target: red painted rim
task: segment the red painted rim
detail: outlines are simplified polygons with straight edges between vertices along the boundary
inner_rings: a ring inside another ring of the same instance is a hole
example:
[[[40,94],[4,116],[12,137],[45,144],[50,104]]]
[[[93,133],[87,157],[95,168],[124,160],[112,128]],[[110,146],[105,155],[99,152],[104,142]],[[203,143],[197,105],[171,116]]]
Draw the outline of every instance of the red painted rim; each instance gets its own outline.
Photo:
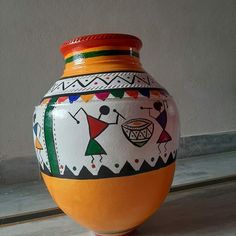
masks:
[[[104,45],[109,46],[127,46],[132,48],[136,48],[138,51],[142,46],[142,41],[137,37],[132,35],[124,34],[111,33],[108,33],[104,34],[97,34],[80,36],[72,39],[65,42],[61,45],[60,50],[63,55],[67,54],[75,49],[80,50],[86,49],[91,47],[104,46]]]

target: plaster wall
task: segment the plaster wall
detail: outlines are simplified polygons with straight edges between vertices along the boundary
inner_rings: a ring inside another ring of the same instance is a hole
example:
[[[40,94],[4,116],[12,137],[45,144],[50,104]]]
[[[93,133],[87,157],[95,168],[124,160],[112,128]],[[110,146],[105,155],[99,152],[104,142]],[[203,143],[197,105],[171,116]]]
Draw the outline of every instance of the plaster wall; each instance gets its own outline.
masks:
[[[84,1],[78,0],[56,0],[26,1],[0,0],[0,108],[0,160],[10,158],[34,155],[31,127],[31,118],[34,106],[39,102],[42,96],[61,74],[63,67],[63,61],[58,49],[60,44],[64,41],[78,35],[108,32],[117,32],[133,34],[141,38],[143,42],[141,57],[144,68],[158,80],[174,97],[179,108],[182,136],[198,135],[232,131],[236,130],[236,41],[236,1],[210,0],[201,1],[197,0],[181,0],[177,1],[161,0],[132,0],[126,1],[116,0],[88,0]]]

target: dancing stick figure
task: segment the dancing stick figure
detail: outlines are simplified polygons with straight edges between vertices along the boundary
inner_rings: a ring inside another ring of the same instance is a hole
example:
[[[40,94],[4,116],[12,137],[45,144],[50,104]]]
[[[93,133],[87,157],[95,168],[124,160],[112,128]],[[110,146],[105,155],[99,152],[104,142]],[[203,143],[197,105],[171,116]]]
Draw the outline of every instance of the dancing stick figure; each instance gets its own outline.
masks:
[[[153,105],[154,109],[159,112],[158,116],[156,117],[151,114],[151,111],[153,108],[147,107],[139,107],[143,110],[148,110],[149,112],[149,116],[156,120],[162,128],[162,131],[159,137],[157,142],[158,146],[159,153],[161,153],[160,146],[163,142],[164,144],[165,153],[167,150],[166,146],[168,142],[172,140],[171,136],[169,134],[165,129],[166,129],[167,121],[167,113],[166,108],[167,110],[168,106],[166,99],[162,102],[158,101],[153,104]]]
[[[85,113],[87,120],[89,128],[89,132],[90,138],[85,152],[85,156],[91,156],[92,158],[91,163],[93,164],[94,160],[94,155],[98,155],[100,156],[100,160],[98,161],[102,162],[103,156],[101,155],[107,155],[106,151],[103,148],[96,140],[96,139],[101,133],[105,131],[106,128],[110,125],[114,125],[118,124],[119,117],[121,117],[125,119],[118,111],[114,109],[113,112],[117,114],[115,122],[111,123],[106,122],[102,120],[100,120],[103,114],[104,115],[108,115],[110,112],[110,108],[104,105],[99,108],[100,114],[98,118],[97,118],[87,114],[85,110],[81,107],[73,116],[69,111],[70,116],[75,120],[77,124],[80,124],[80,122],[76,117],[76,116],[81,110]],[[95,165],[92,165],[94,169]]]

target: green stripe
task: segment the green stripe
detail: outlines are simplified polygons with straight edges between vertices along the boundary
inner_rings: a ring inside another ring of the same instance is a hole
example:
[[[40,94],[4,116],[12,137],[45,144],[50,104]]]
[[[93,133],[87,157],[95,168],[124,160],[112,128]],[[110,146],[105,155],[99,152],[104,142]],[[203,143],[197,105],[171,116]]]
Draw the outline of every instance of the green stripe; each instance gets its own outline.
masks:
[[[133,51],[125,50],[102,50],[100,51],[95,51],[82,53],[75,55],[74,55],[70,57],[65,60],[65,63],[69,63],[75,60],[79,59],[92,58],[92,57],[105,56],[123,55],[127,55],[137,57],[139,57],[139,53]]]
[[[55,107],[54,106],[58,98],[57,99],[56,97],[51,99],[45,111],[44,123],[44,127],[45,139],[47,149],[48,157],[52,175],[57,175],[60,173],[59,170],[58,162],[55,147],[53,132],[53,116],[52,112]]]

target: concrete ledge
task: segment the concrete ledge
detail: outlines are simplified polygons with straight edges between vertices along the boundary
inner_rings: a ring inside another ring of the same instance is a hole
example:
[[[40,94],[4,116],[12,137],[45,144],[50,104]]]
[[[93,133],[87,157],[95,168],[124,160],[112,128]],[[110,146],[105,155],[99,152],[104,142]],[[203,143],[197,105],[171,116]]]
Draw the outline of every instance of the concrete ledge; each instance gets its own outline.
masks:
[[[3,184],[12,184],[31,181],[38,180],[41,178],[39,173],[39,169],[37,160],[35,156],[29,156],[27,157],[17,157],[9,159],[6,159],[0,160],[0,185]]]
[[[178,154],[178,158],[184,158],[203,155],[218,153],[235,151],[236,149],[236,131],[231,131],[233,132],[225,132],[213,134],[202,135],[194,136],[182,137],[180,141],[180,146]]]
[[[193,136],[186,137],[182,137],[180,141],[180,147],[178,153],[178,159],[186,158],[191,157],[210,154],[235,151],[236,149],[236,131],[231,132],[227,132],[214,134]],[[35,156],[29,156],[27,157],[19,157],[7,159],[0,160],[0,184],[12,184],[38,180],[42,177],[40,177],[38,164]]]

